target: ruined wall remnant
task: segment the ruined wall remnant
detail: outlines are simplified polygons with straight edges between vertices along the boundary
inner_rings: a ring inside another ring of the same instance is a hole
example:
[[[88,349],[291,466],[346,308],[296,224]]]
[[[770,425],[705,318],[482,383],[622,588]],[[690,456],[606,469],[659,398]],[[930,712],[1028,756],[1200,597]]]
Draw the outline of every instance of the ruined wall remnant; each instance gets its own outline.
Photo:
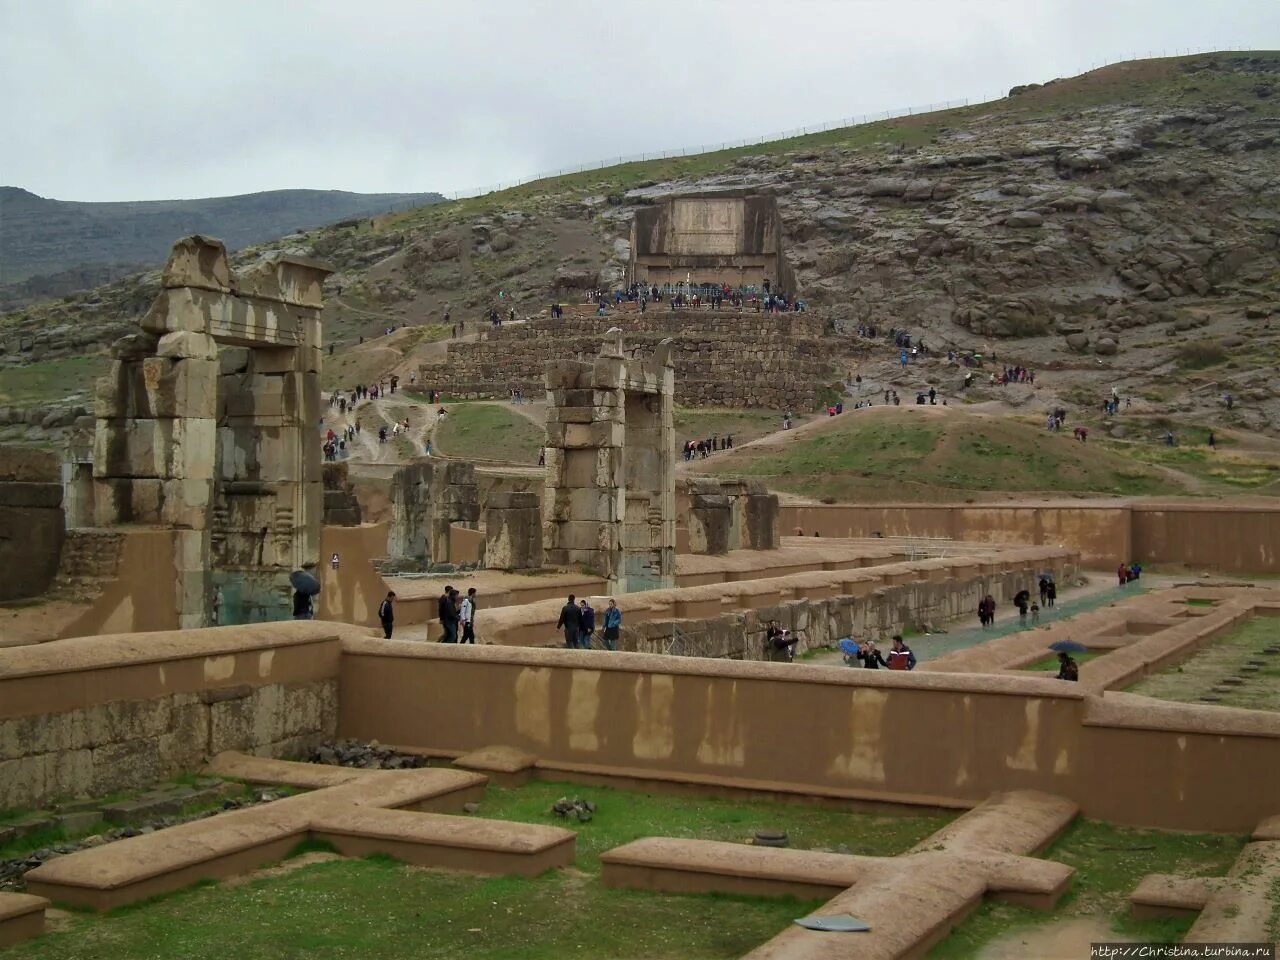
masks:
[[[361,509],[348,473],[348,462],[323,462],[323,522],[325,526],[358,526],[361,522]]]
[[[679,491],[679,512],[686,520],[689,539],[688,550],[695,554],[721,555],[737,549],[773,550],[779,547],[778,497],[768,493],[762,482],[755,480],[720,480],[708,477],[689,477],[684,480]]]
[[[330,269],[311,260],[278,256],[233,276],[222,243],[194,235],[176,243],[162,277],[162,291],[140,323],[141,330],[115,343],[110,373],[98,382],[94,452],[95,524],[106,527],[132,523],[167,526],[176,530],[174,565],[180,627],[283,619],[290,615],[289,572],[316,565],[322,506],[320,451],[313,432],[319,420],[322,284]]]
[[[58,569],[65,532],[64,514],[62,510],[63,492],[58,459],[51,453],[18,446],[2,446],[0,450],[0,600],[24,599],[41,595],[50,588]]]
[[[727,284],[733,287],[760,286],[767,277],[771,282],[771,292],[791,294],[795,292],[795,276],[783,253],[781,221],[775,197],[721,192],[714,195],[694,195],[670,198],[657,205],[638,209],[631,228],[630,279],[641,284]]]
[[[674,582],[675,524],[673,403],[674,377],[670,341],[664,341],[647,361],[624,358],[620,333],[605,340],[595,361],[556,361],[546,365],[547,411],[545,516],[542,530],[547,563],[583,569],[608,578],[623,592],[672,586]]]
[[[485,566],[492,569],[520,570],[535,569],[542,566],[543,558],[541,507],[539,494],[532,492],[504,492],[491,493],[485,506]]]
[[[433,504],[431,557],[437,562],[447,561],[451,555],[450,542],[452,528],[456,525],[465,529],[478,530],[480,515],[479,497],[473,464],[454,461],[434,464],[434,474],[431,490]]]

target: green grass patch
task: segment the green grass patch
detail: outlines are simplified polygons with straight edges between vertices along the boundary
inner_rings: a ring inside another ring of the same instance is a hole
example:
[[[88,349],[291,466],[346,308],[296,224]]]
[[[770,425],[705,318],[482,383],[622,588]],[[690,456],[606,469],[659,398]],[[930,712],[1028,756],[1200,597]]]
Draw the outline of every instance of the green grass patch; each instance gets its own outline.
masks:
[[[770,486],[819,499],[845,501],[871,495],[907,500],[929,499],[949,492],[954,500],[969,491],[1056,492],[1140,495],[1186,492],[1174,479],[1090,444],[1078,444],[1069,437],[1015,421],[977,417],[956,411],[943,415],[921,415],[906,411],[879,413],[853,411],[840,416],[830,429],[752,451],[711,469],[717,473],[767,477]]]
[[[1179,942],[1194,921],[1194,917],[1138,921],[1129,917],[1127,896],[1148,873],[1172,873],[1193,876],[1224,875],[1244,846],[1246,838],[1238,836],[1169,833],[1116,826],[1095,821],[1077,820],[1043,856],[1077,868],[1070,891],[1051,914],[989,900],[928,954],[930,960],[966,960],[980,954],[984,945],[1003,936],[1035,937],[1035,928],[1081,918],[1097,918],[1119,938],[1165,943]],[[1040,956],[1031,942],[1018,955]]]
[[[538,451],[545,439],[545,430],[525,417],[497,404],[475,403],[460,403],[447,407],[448,415],[445,421],[435,426],[433,433],[433,450],[448,456],[517,462],[533,465],[537,463]]]
[[[735,447],[781,429],[782,423],[782,411],[758,409],[679,408],[674,413],[673,421],[678,447],[688,440],[705,439],[714,436],[721,438],[732,435]]]
[[[111,359],[103,354],[42,361],[25,366],[7,366],[0,369],[0,404],[26,408],[38,406],[73,397],[86,398],[92,395],[96,379],[107,373]]]
[[[1280,709],[1280,655],[1263,653],[1263,648],[1280,645],[1280,617],[1263,616],[1254,618],[1179,664],[1147,676],[1128,688],[1129,692],[1172,701],[1196,702],[1226,677],[1237,676],[1245,678],[1245,683],[1237,686],[1227,685],[1212,694],[1220,697],[1220,705],[1275,711]],[[1252,659],[1263,665],[1257,671],[1240,671]]]
[[[425,958],[448,960],[597,960],[602,957],[659,960],[728,960],[742,956],[821,905],[818,901],[702,895],[670,895],[606,889],[599,879],[599,853],[643,836],[658,835],[741,841],[764,829],[785,829],[796,848],[848,846],[853,853],[894,856],[946,824],[949,816],[895,817],[852,813],[847,809],[753,800],[726,800],[650,794],[568,784],[536,783],[513,791],[489,787],[480,816],[565,826],[578,831],[577,865],[532,879],[478,877],[412,868],[384,857],[311,863],[241,883],[194,888],[102,916],[71,914],[61,929],[20,947],[22,960],[122,960],[140,957],[182,957],[186,960],[272,960],[316,956],[370,960]],[[599,804],[594,821],[583,824],[558,819],[549,810],[561,795],[587,797]]]

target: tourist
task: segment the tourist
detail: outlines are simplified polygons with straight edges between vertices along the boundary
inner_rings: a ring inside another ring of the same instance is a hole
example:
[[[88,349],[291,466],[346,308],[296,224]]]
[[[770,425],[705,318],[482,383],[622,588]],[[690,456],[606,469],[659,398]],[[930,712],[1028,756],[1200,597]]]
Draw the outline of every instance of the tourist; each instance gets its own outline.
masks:
[[[389,591],[378,609],[378,618],[383,629],[384,633],[384,638],[390,640],[392,637],[394,622],[394,602],[396,595],[394,591]]]
[[[892,670],[914,670],[917,661],[914,654],[906,644],[901,635],[894,635],[892,639],[892,648],[888,656],[887,663],[888,668]]]
[[[1047,600],[1048,588],[1048,578],[1043,576],[1039,578],[1038,585],[1038,589],[1040,601],[1041,604],[1045,604]]]
[[[1062,680],[1075,682],[1079,680],[1079,665],[1066,651],[1058,653],[1059,667],[1059,671],[1056,678]]]
[[[293,597],[293,619],[298,620],[309,620],[314,618],[313,601],[313,595],[309,593],[305,593],[299,590],[295,590]]]
[[[1056,600],[1056,581],[1049,579],[1045,606],[1051,608],[1055,606]]]
[[[564,630],[565,647],[571,649],[578,648],[578,634],[580,626],[581,614],[574,595],[570,594],[565,605],[562,607],[556,627]]]
[[[888,664],[872,640],[867,640],[859,649],[858,658],[863,661],[863,667],[867,669],[877,669],[888,666]]]
[[[387,439],[387,432],[385,426],[379,429],[378,437],[380,443],[385,444]]]
[[[538,466],[546,466],[546,450],[544,445],[539,448],[538,462]]]
[[[1032,602],[1030,608],[1032,625],[1035,626],[1039,624],[1040,606],[1038,603]]]
[[[447,585],[438,601],[438,617],[443,633],[440,642],[449,643],[457,643],[457,631],[458,611],[453,598],[458,594],[451,586]]]
[[[1125,564],[1121,563],[1117,569],[1118,586],[1122,588],[1129,582],[1129,573],[1128,568]]]
[[[1026,627],[1028,607],[1030,599],[1029,591],[1024,589],[1017,592],[1012,600],[1019,613],[1019,620],[1020,626]]]
[[[468,588],[467,597],[461,602],[460,617],[462,628],[460,643],[466,643],[475,644],[474,623],[476,608],[476,588]]]
[[[617,649],[617,643],[619,639],[622,614],[614,599],[610,598],[603,619],[603,630],[602,639],[606,649],[613,651]]]
[[[592,643],[592,636],[595,625],[595,612],[585,598],[580,601],[580,618],[578,638],[579,647],[583,649],[591,649]]]
[[[1207,440],[1207,444],[1210,449],[1216,450],[1216,440],[1214,432],[1210,430]]]
[[[992,595],[988,594],[983,599],[979,605],[978,611],[982,627],[986,628],[994,624],[996,604]]]

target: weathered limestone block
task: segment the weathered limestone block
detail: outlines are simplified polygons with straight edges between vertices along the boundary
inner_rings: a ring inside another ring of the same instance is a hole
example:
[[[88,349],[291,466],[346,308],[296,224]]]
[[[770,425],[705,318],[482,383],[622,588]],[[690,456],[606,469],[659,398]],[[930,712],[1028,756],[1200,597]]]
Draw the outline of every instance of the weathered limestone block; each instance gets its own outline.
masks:
[[[485,512],[485,565],[490,568],[514,570],[535,569],[542,566],[543,556],[541,506],[538,494],[530,492],[499,492],[490,495]]]
[[[693,554],[723,555],[729,552],[729,535],[732,524],[730,498],[721,494],[692,493],[688,522],[690,549]]]
[[[166,288],[194,287],[225,293],[235,293],[235,282],[230,269],[225,247],[221,241],[199,235],[193,235],[175,242],[162,275],[162,285]]]
[[[170,419],[136,419],[99,421],[94,444],[94,469],[96,477],[128,478],[133,477],[170,477],[176,479],[198,479],[212,476],[215,438],[218,434],[216,422],[210,418],[183,417]]]
[[[744,499],[742,534],[742,545],[744,549],[763,550],[777,549],[779,545],[779,531],[778,527],[779,503],[777,495],[764,493],[762,488],[760,492],[749,492]]]

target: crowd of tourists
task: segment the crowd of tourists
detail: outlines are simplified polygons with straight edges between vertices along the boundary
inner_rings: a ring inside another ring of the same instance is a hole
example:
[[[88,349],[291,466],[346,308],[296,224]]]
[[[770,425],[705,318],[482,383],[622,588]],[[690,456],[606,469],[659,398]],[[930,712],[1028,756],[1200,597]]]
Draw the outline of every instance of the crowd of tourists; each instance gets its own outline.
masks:
[[[704,459],[717,450],[728,450],[733,448],[733,434],[726,434],[723,438],[714,433],[711,437],[686,441],[683,446],[683,459],[687,462],[696,459]]]

